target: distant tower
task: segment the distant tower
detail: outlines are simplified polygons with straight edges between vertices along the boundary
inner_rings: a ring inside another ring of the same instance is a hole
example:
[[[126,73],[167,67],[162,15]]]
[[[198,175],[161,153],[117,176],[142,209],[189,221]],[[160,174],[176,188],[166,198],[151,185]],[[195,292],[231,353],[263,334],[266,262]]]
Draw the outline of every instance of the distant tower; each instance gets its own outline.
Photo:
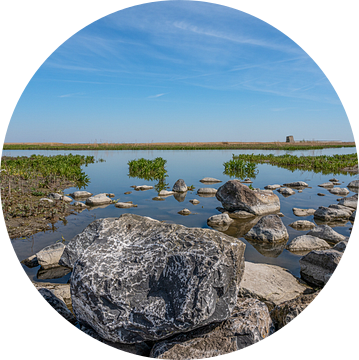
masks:
[[[294,143],[294,138],[291,134],[291,136],[286,136],[286,142],[289,143]]]

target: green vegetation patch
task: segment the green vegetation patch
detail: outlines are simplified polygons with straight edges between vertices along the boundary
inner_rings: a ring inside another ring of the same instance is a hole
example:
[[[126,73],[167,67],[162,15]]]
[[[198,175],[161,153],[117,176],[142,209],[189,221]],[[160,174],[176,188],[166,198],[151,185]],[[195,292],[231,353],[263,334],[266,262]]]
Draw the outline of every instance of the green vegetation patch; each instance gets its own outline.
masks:
[[[247,177],[250,178],[255,179],[257,174],[258,174],[258,170],[256,168],[256,164],[252,162],[243,159],[233,158],[233,159],[228,161],[223,164],[225,169],[224,174],[229,176],[232,177],[238,178],[242,180]]]

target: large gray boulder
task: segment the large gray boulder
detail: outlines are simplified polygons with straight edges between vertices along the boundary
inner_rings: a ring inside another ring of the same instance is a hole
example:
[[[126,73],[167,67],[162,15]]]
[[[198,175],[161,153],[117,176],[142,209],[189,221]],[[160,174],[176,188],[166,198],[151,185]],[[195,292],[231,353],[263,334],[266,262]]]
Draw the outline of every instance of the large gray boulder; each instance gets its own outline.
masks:
[[[261,218],[244,237],[249,240],[258,241],[269,243],[273,243],[280,242],[288,240],[289,236],[286,228],[278,215],[266,215]]]
[[[210,177],[206,177],[202,179],[201,178],[200,182],[205,183],[212,184],[222,182],[221,180],[214,178]]]
[[[263,215],[280,211],[280,202],[278,196],[269,190],[263,190],[255,191],[250,189],[245,185],[241,184],[240,180],[230,180],[223,185],[217,190],[216,197],[222,204],[223,208],[228,211],[242,210],[257,215]]]
[[[349,197],[345,197],[339,200],[338,205],[341,205],[355,209],[357,208],[358,196],[358,194],[356,194],[354,195]]]
[[[307,235],[309,235],[317,237],[323,239],[328,242],[332,244],[335,244],[340,242],[346,239],[346,237],[345,236],[340,234],[334,230],[329,226],[325,224],[324,225],[320,225],[316,227],[307,233]]]
[[[344,196],[348,195],[350,191],[348,189],[344,188],[335,187],[331,189],[329,189],[330,194],[331,193],[337,195]]]
[[[327,222],[335,221],[338,220],[349,219],[353,211],[349,208],[345,208],[344,206],[341,207],[337,205],[331,205],[328,207],[320,206],[314,213],[314,218],[317,219]]]
[[[173,186],[172,191],[177,192],[181,192],[179,193],[186,192],[188,190],[187,185],[186,185],[184,180],[182,179],[178,179]]]
[[[282,187],[276,190],[278,191],[278,192],[284,196],[289,196],[295,194],[295,192],[292,188],[288,187]]]
[[[286,247],[286,249],[292,252],[298,253],[315,250],[322,250],[329,249],[330,245],[324,240],[314,236],[308,235],[302,235],[293,239]]]
[[[62,243],[59,242],[48,246],[36,253],[37,260],[38,264],[42,266],[45,269],[51,268],[59,266],[59,261],[61,257],[66,246]]]
[[[283,184],[283,186],[297,188],[303,188],[308,187],[308,184],[303,181],[297,181],[295,182],[287,183]]]
[[[81,192],[80,190],[69,194],[72,198],[76,199],[85,198],[91,197],[93,194],[87,191],[82,190]]]
[[[359,180],[354,180],[350,182],[347,186],[351,191],[358,192],[359,186]]]
[[[155,341],[182,332],[186,332],[214,322],[219,322],[228,318],[236,303],[238,291],[244,268],[244,243],[239,240],[210,229],[188,228],[181,225],[163,223],[153,219],[125,213],[119,219],[103,219],[85,229],[82,238],[91,243],[83,252],[75,262],[71,278],[71,292],[74,312],[79,321],[89,325],[103,338],[109,341],[127,343],[136,343],[148,340]]]

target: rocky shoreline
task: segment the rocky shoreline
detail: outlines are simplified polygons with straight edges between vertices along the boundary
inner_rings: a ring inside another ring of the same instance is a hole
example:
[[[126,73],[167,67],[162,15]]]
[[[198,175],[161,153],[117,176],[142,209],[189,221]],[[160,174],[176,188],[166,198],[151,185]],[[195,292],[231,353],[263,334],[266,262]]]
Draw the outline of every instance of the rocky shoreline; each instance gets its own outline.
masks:
[[[328,281],[335,270],[348,243],[348,239],[334,231],[329,225],[336,221],[354,221],[358,194],[341,200],[327,208],[292,210],[298,216],[313,214],[315,219],[323,219],[323,226],[308,221],[298,220],[288,226],[307,232],[288,243],[288,233],[279,216],[280,200],[271,190],[252,190],[237,180],[230,180],[212,193],[222,203],[221,214],[210,217],[207,224],[220,231],[163,223],[153,219],[132,214],[124,214],[117,218],[98,219],[89,225],[66,245],[58,243],[47,247],[23,262],[28,266],[40,266],[45,270],[61,269],[71,273],[69,284],[35,283],[36,287],[50,304],[63,316],[80,329],[98,340],[125,351],[144,356],[158,358],[185,359],[205,358],[232,352],[253,344],[279,330],[304,310]],[[286,270],[278,266],[247,262],[244,258],[245,244],[239,239],[220,232],[244,219],[247,225],[241,236],[261,246],[273,249],[278,246],[300,255],[300,278],[296,278]],[[162,194],[169,197],[179,191],[184,192],[185,182],[180,179],[171,193]],[[302,190],[307,185],[302,183],[285,184],[279,188]],[[351,189],[358,189],[358,183],[351,182]],[[96,197],[106,199],[106,193]]]

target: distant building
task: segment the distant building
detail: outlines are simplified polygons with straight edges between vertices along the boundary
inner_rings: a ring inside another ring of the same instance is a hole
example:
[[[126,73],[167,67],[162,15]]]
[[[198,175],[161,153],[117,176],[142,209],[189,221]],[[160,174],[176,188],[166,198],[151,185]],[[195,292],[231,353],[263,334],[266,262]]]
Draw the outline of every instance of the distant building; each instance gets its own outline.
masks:
[[[292,136],[286,136],[286,142],[289,143],[294,143],[295,141],[294,142],[294,137]]]

